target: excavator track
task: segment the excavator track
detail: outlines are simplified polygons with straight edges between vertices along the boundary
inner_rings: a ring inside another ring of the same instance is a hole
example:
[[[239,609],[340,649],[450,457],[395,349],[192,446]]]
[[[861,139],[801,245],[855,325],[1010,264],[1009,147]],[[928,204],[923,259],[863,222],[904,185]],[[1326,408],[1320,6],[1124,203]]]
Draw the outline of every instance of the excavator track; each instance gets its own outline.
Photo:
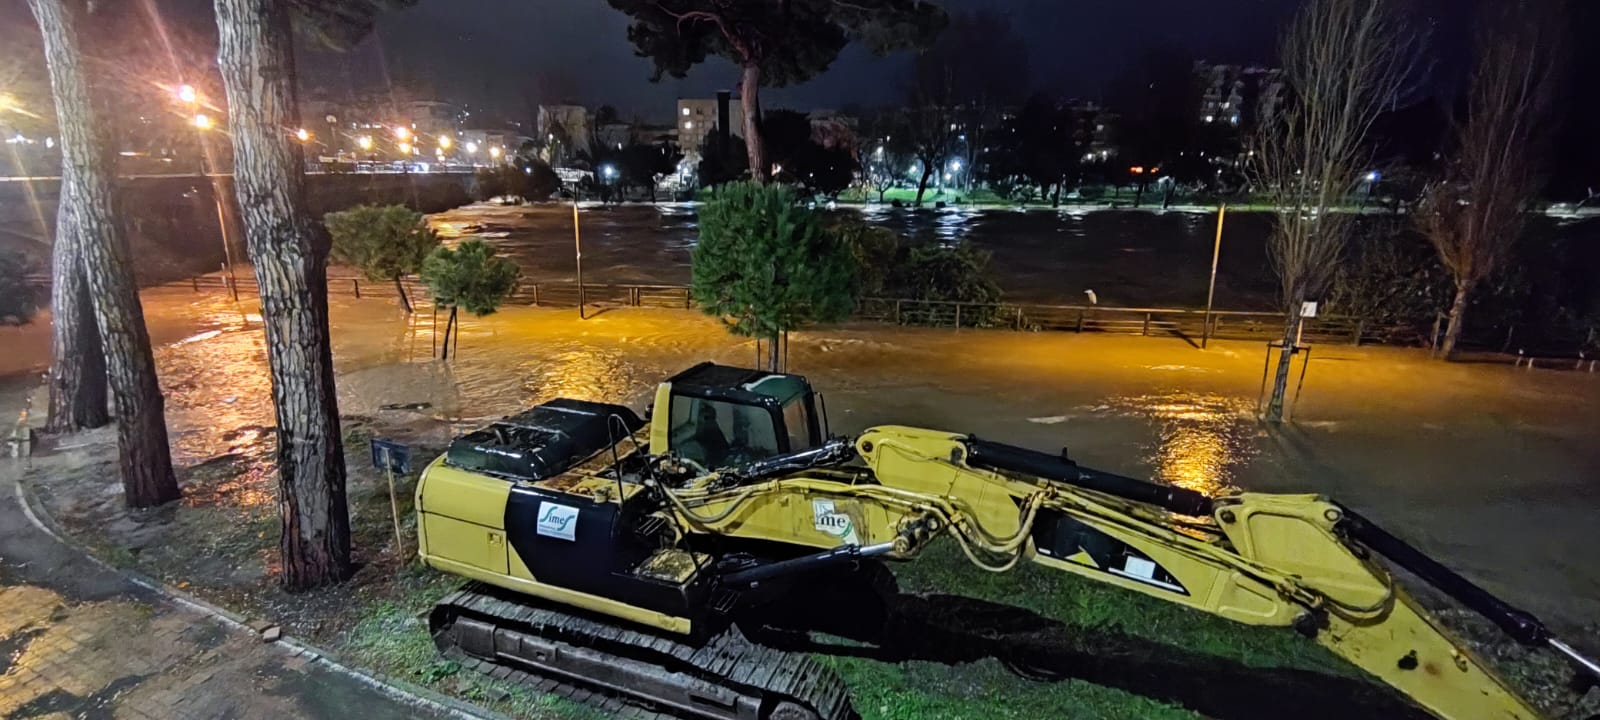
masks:
[[[856,718],[842,679],[808,655],[775,650],[752,642],[733,626],[701,643],[686,642],[684,638],[643,631],[564,612],[475,582],[443,599],[430,614],[430,631],[439,650],[471,669],[596,707],[612,716],[653,720],[660,718],[712,718],[718,720],[852,720]]]

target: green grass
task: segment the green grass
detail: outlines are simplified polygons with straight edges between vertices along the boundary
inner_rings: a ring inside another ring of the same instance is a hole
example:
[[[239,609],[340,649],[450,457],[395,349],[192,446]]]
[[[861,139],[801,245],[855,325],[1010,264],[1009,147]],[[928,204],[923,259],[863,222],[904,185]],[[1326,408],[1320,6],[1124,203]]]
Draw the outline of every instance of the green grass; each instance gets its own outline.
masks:
[[[1045,718],[1072,718],[1076,720],[1119,720],[1123,719],[1186,720],[1201,717],[1185,709],[1123,691],[1076,680],[1048,683],[1034,682],[1018,677],[991,659],[956,668],[925,662],[890,664],[855,658],[830,657],[824,661],[839,672],[849,686],[854,707],[865,720],[917,720],[983,718],[1034,720]]]
[[[1139,594],[1039,566],[1024,565],[1009,573],[995,574],[977,570],[951,543],[937,543],[914,561],[893,566],[903,593],[950,594],[1028,610],[1061,624],[1052,636],[1067,638],[1076,652],[1138,663],[1139,659],[1197,667],[1214,666],[1313,671],[1338,679],[1364,678],[1362,672],[1312,642],[1282,628],[1251,628]],[[850,688],[856,709],[868,720],[900,720],[914,718],[1194,718],[1200,716],[1175,704],[1126,690],[1077,679],[1048,682],[1028,680],[1011,672],[994,659],[954,665],[919,661],[896,664],[857,658],[819,656],[840,673]],[[958,626],[970,619],[957,615],[949,623]]]

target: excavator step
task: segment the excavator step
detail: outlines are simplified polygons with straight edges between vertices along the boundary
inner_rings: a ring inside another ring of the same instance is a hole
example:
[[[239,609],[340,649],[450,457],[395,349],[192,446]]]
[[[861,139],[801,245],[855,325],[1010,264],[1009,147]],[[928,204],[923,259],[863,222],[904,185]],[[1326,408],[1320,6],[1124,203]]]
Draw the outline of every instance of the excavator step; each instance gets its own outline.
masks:
[[[702,642],[621,626],[537,604],[519,596],[474,583],[440,601],[429,619],[435,643],[444,653],[481,672],[505,673],[506,678],[540,688],[553,680],[553,693],[622,717],[655,718],[711,718],[717,720],[851,720],[856,717],[841,678],[808,655],[781,651],[751,642],[734,626]]]

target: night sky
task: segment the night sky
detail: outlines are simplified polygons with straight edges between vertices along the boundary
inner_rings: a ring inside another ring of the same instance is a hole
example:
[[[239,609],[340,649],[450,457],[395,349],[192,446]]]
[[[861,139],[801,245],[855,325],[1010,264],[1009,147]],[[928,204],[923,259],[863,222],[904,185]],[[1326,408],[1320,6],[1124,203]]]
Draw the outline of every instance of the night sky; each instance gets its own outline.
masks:
[[[650,62],[634,56],[626,37],[627,18],[600,0],[423,0],[416,8],[383,19],[378,40],[360,47],[354,79],[374,68],[379,44],[392,74],[399,77],[421,76],[436,83],[454,80],[468,101],[478,101],[486,90],[498,96],[530,95],[537,99],[565,97],[590,105],[611,103],[626,115],[664,121],[678,96],[703,96],[736,83],[734,66],[720,60],[693,69],[687,79],[649,83]],[[1092,97],[1126,65],[1154,48],[1172,48],[1218,61],[1271,62],[1278,28],[1299,4],[1296,0],[1142,0],[1133,3],[1104,0],[944,0],[940,4],[954,13],[988,7],[1006,13],[1032,56],[1030,72],[1035,88],[1071,96]],[[804,108],[897,104],[902,100],[908,54],[879,58],[853,47],[826,74],[801,86],[771,91],[771,105]]]

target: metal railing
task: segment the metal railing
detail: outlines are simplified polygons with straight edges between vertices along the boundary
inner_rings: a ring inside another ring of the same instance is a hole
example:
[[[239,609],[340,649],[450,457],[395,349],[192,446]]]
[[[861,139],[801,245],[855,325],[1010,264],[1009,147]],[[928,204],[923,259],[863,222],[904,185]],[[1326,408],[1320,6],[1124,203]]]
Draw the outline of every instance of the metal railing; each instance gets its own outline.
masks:
[[[1093,305],[1063,305],[1028,303],[976,303],[898,298],[864,298],[859,301],[853,318],[909,326],[961,328],[995,328],[1011,330],[1173,336],[1197,340],[1201,338],[1252,340],[1282,337],[1286,316],[1281,312],[1213,310],[1208,318],[1204,310],[1180,308],[1130,308]],[[583,284],[558,282],[520,284],[508,300],[511,305],[570,308],[586,305],[675,309],[692,309],[694,304],[689,287],[681,285],[635,284]],[[1305,319],[1301,338],[1322,343],[1382,343],[1393,328],[1375,327],[1356,317],[1332,315]],[[329,294],[367,298],[396,298],[393,280],[374,281],[340,271],[328,277]],[[1532,366],[1536,358],[1546,367],[1574,367],[1593,371],[1597,363],[1592,353],[1525,353],[1507,350],[1504,354],[1522,356],[1517,364]],[[229,291],[229,277],[213,273],[168,284],[164,287],[187,287],[195,291]],[[429,289],[418,277],[408,276],[401,281],[413,305],[429,305]],[[253,276],[247,272],[239,275],[239,295],[259,294]],[[45,275],[30,275],[27,281],[47,291],[50,278]]]

